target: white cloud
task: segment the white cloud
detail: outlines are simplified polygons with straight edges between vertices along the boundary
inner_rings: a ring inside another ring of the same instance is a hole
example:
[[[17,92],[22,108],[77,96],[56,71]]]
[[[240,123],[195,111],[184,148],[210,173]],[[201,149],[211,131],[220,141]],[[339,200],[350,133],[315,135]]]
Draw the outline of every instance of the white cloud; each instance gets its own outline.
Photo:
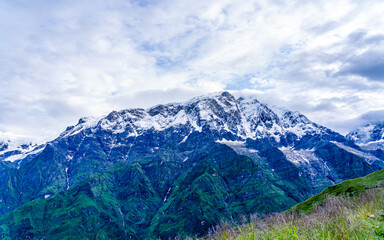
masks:
[[[378,0],[363,1],[343,0],[333,2],[327,1],[230,1],[224,0],[208,1],[176,0],[154,1],[53,1],[39,0],[35,1],[4,1],[0,3],[0,40],[0,130],[16,134],[52,138],[83,115],[102,115],[112,110],[130,107],[148,107],[152,104],[181,100],[204,93],[224,89],[254,89],[262,101],[286,106],[307,114],[313,120],[344,133],[354,126],[341,123],[357,118],[366,112],[384,109],[384,101],[381,94],[384,89],[384,77],[378,63],[365,61],[374,53],[384,52],[384,36],[382,11],[384,3]],[[361,63],[365,63],[358,69],[354,68]],[[381,59],[377,53],[376,59]]]

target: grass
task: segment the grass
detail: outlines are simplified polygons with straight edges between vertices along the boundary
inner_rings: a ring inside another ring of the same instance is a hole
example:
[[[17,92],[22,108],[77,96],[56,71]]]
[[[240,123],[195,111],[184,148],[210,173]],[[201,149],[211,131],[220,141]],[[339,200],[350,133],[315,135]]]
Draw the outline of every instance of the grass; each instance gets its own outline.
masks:
[[[314,196],[303,202],[298,204],[292,208],[292,210],[299,211],[303,211],[307,213],[310,213],[315,205],[318,205],[326,200],[327,196],[331,196],[346,195],[350,196],[364,192],[368,189],[375,187],[384,187],[384,170],[380,170],[370,174],[365,177],[348,180],[338,184],[329,187],[320,193]]]
[[[232,239],[237,240],[266,239],[326,239],[384,239],[384,189],[376,184],[381,182],[382,170],[363,178],[353,180],[354,184],[350,181],[347,181],[338,186],[333,186],[334,192],[330,191],[329,188],[321,193],[321,197],[315,198],[298,208],[297,206],[286,212],[267,216],[261,216],[255,215],[251,217],[251,221],[246,224],[235,226],[228,223],[224,223],[215,228],[215,233],[203,239],[222,240]],[[357,188],[356,194],[351,194],[350,188]],[[380,181],[375,183],[374,178]]]

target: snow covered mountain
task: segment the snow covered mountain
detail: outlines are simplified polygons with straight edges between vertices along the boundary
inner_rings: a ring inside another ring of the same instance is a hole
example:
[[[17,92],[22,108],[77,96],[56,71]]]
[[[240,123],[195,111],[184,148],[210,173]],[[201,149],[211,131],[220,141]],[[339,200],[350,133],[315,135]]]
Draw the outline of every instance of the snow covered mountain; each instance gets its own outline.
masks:
[[[384,122],[378,122],[374,123],[371,123],[357,129],[357,130],[350,132],[347,136],[347,138],[353,141],[363,149],[368,150],[375,150],[379,149],[384,150]]]
[[[19,136],[6,134],[7,133],[0,132],[0,161],[9,161],[11,162],[22,159],[30,155],[32,155],[38,153],[38,150],[42,150],[43,146],[39,146],[35,143],[33,143],[33,139],[26,137]]]
[[[7,213],[35,199],[39,199],[39,204],[33,206],[33,210],[46,209],[50,201],[55,201],[58,213],[49,212],[28,218],[28,224],[15,222],[13,232],[26,232],[18,226],[37,226],[41,220],[59,214],[63,220],[77,218],[86,223],[95,216],[101,217],[96,222],[102,224],[93,231],[113,225],[114,230],[108,238],[129,237],[136,239],[155,238],[167,239],[179,235],[202,235],[222,220],[237,220],[243,215],[281,211],[319,192],[329,186],[347,179],[359,177],[384,167],[384,157],[359,147],[352,140],[313,122],[300,113],[266,105],[251,97],[236,98],[226,91],[194,98],[185,102],[160,105],[147,109],[128,109],[112,112],[106,116],[98,118],[89,117],[80,119],[77,125],[68,127],[58,138],[45,144],[20,153],[2,158],[0,169],[0,213]],[[68,229],[56,231],[53,225],[51,238],[60,238],[57,232],[76,231],[63,223]],[[75,207],[82,195],[88,199],[86,203],[93,202],[92,206],[81,204]],[[60,208],[79,209],[72,215]],[[41,233],[33,230],[33,236],[42,237]],[[107,214],[111,219],[105,218],[103,214]],[[12,219],[22,219],[19,215]],[[20,237],[10,234],[10,238]],[[86,239],[94,235],[84,235]],[[5,224],[10,219],[4,219]]]
[[[199,97],[183,103],[174,103],[163,105],[159,105],[146,110],[142,109],[129,109],[110,113],[107,117],[97,118],[88,117],[80,119],[79,123],[75,126],[68,127],[66,131],[59,137],[68,137],[90,129],[92,133],[98,129],[108,131],[115,134],[119,134],[126,132],[128,137],[141,135],[147,131],[163,131],[168,129],[181,127],[186,128],[192,132],[196,131],[202,132],[203,128],[208,129],[213,133],[216,139],[237,140],[271,138],[282,145],[286,145],[287,138],[299,139],[306,135],[320,134],[337,135],[335,132],[314,123],[298,112],[294,112],[275,107],[271,108],[255,99],[246,99],[242,97],[236,99],[226,91],[221,94],[215,94]]]
[[[61,134],[59,138],[65,138],[84,132],[88,135],[101,131],[105,131],[111,134],[122,135],[125,139],[134,138],[154,132],[158,133],[172,131],[176,133],[173,139],[174,144],[179,144],[187,140],[188,136],[195,132],[207,132],[219,143],[228,145],[236,151],[249,155],[254,155],[254,150],[243,147],[247,140],[265,140],[282,151],[289,161],[297,165],[306,166],[312,162],[321,162],[314,154],[316,147],[327,142],[365,159],[368,163],[383,166],[382,160],[370,155],[359,149],[352,143],[339,134],[313,122],[299,112],[287,110],[276,106],[268,106],[251,97],[246,98],[242,97],[237,99],[228,92],[222,92],[198,97],[183,103],[172,103],[164,105],[160,105],[147,109],[131,109],[111,112],[108,116],[99,118],[88,117],[80,119],[79,123],[75,126],[68,127],[66,131]],[[110,147],[115,148],[123,143],[111,142]],[[313,174],[313,170],[307,170]]]

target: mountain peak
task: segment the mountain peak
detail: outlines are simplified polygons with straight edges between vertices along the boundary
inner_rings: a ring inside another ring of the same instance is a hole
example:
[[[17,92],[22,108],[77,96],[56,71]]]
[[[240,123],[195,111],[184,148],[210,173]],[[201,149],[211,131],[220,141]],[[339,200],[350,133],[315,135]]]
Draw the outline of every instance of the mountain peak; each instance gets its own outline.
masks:
[[[34,142],[35,142],[32,138],[18,135],[10,134],[2,132],[0,132],[0,146],[3,146],[4,149],[12,150],[20,148],[21,149],[26,148],[26,147],[31,145],[35,145]]]
[[[209,99],[216,99],[222,101],[226,101],[231,102],[236,101],[236,98],[231,94],[227,91],[218,91],[220,92],[215,92],[202,95],[198,96],[184,102],[183,103],[184,105],[188,105],[188,104],[206,100]]]
[[[269,137],[274,139],[279,142],[289,134],[293,134],[298,139],[307,134],[311,134],[330,133],[331,131],[310,121],[310,120],[300,113],[276,107],[271,107],[258,101],[255,97],[249,96],[236,98],[230,93],[226,91],[221,91],[196,97],[184,102],[176,103],[161,104],[147,109],[127,109],[119,111],[113,111],[106,116],[99,118],[95,118],[89,117],[80,119],[77,125],[69,127],[60,137],[75,135],[90,128],[89,134],[99,130],[110,131],[116,134],[124,133],[128,136],[138,136],[148,130],[163,131],[173,128],[176,132],[182,129],[188,133],[195,131],[201,132],[204,129],[208,129],[220,140],[224,139],[228,140],[241,139],[243,140],[249,138],[253,139]]]
[[[38,147],[38,145],[32,138],[18,135],[11,134],[0,132],[0,161],[14,161],[26,156]]]
[[[346,137],[362,147],[368,150],[380,149],[384,149],[384,121],[381,121],[377,122],[373,122],[365,125],[349,133]]]

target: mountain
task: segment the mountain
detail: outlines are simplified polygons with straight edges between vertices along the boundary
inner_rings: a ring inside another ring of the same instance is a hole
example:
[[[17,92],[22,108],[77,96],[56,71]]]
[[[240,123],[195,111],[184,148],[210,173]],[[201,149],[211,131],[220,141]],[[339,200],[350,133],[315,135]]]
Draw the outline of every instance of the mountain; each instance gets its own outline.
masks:
[[[370,123],[354,131],[350,132],[347,136],[348,139],[355,142],[360,148],[370,153],[370,154],[380,158],[384,158],[384,122],[376,122],[374,123]]]
[[[251,214],[283,211],[334,184],[347,179],[359,177],[384,168],[384,158],[358,147],[352,140],[313,122],[300,113],[266,105],[251,97],[236,97],[226,92],[197,97],[185,102],[160,105],[147,109],[128,109],[113,112],[102,118],[83,117],[75,126],[70,126],[57,138],[43,145],[35,147],[30,153],[13,161],[8,161],[12,156],[3,159],[0,172],[0,234],[5,239],[43,238],[48,239],[151,239],[155,238],[166,239],[178,236],[202,236],[222,221],[240,221]]]
[[[384,158],[384,122],[372,122],[349,133],[346,137],[349,140],[355,142],[358,147],[369,154],[382,159]]]
[[[38,146],[31,138],[6,134],[0,131],[0,170],[3,165],[8,165],[12,162],[31,156],[37,153],[44,146]]]

